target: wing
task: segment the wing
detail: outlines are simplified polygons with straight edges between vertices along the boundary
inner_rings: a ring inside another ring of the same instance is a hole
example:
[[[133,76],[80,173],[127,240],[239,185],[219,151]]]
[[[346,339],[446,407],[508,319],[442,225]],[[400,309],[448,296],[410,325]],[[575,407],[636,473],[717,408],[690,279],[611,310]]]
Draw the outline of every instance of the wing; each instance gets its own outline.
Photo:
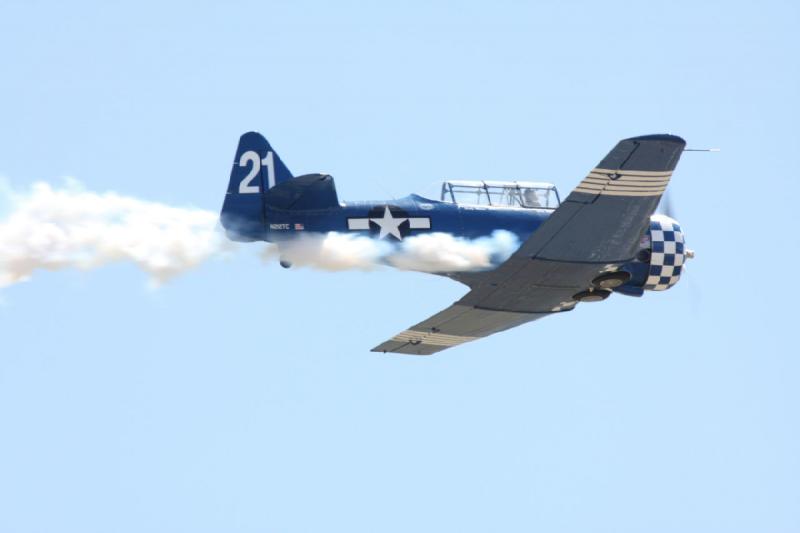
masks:
[[[599,274],[615,270],[632,260],[644,232],[685,146],[683,139],[669,135],[652,135],[623,140],[601,161],[527,241],[501,266],[490,272],[456,274],[452,277],[470,286],[472,290],[452,306],[390,339],[372,350],[377,351],[427,355],[555,313],[573,310],[576,304],[573,295],[591,287],[591,281]]]
[[[445,349],[508,329],[547,315],[543,313],[521,313],[498,310],[484,309],[468,305],[463,305],[458,302],[372,349],[375,352],[390,352],[417,355],[430,355]]]

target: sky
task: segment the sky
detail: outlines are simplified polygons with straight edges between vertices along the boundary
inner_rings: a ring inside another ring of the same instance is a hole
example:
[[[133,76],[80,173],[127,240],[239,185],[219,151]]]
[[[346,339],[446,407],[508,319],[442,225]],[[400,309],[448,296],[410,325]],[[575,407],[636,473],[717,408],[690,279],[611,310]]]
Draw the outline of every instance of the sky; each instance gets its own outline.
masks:
[[[788,532],[800,531],[800,381],[793,286],[800,254],[797,177],[792,165],[799,148],[800,10],[796,2],[398,2],[6,2],[0,3],[0,169],[4,188],[26,192],[37,181],[60,187],[71,177],[90,189],[175,206],[219,210],[239,134],[261,130],[294,173],[332,173],[341,199],[385,199],[413,192],[435,194],[442,179],[517,179],[553,181],[564,197],[621,138],[653,133],[678,133],[694,148],[721,148],[719,153],[685,153],[670,183],[674,211],[697,255],[676,288],[637,299],[619,295],[426,358],[370,353],[369,349],[459,299],[466,289],[443,277],[392,270],[329,273],[263,263],[254,244],[208,261],[156,289],[134,265],[120,261],[95,270],[36,271],[29,281],[0,289],[0,532],[207,532],[407,531]]]

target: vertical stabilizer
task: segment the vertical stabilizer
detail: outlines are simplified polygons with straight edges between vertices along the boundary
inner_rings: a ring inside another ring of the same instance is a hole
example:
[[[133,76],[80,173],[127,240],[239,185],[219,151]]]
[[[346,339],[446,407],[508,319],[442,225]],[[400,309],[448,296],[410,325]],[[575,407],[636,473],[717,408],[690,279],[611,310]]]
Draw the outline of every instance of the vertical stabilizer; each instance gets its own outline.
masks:
[[[221,214],[221,222],[229,238],[240,241],[249,241],[263,239],[266,227],[264,197],[266,191],[278,184],[293,179],[291,173],[264,137],[256,132],[249,132],[241,135],[233,163],[230,179]]]

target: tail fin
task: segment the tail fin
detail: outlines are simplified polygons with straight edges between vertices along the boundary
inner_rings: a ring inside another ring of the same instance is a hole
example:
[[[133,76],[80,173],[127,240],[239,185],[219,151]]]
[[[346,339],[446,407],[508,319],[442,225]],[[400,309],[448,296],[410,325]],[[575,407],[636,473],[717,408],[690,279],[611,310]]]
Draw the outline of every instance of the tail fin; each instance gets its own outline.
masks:
[[[221,222],[230,239],[240,241],[260,240],[265,233],[266,223],[263,197],[266,191],[277,184],[294,178],[291,173],[263,136],[256,132],[247,132],[240,137],[221,214]]]

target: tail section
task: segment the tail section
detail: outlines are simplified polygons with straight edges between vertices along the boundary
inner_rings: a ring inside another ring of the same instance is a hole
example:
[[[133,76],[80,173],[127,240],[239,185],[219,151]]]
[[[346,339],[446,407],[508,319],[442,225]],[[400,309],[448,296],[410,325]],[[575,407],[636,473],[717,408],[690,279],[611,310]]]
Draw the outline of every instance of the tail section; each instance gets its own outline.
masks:
[[[256,132],[247,132],[240,137],[221,214],[221,222],[230,239],[240,241],[249,241],[262,239],[266,229],[264,194],[271,188],[278,184],[293,179],[291,173],[263,136]]]

